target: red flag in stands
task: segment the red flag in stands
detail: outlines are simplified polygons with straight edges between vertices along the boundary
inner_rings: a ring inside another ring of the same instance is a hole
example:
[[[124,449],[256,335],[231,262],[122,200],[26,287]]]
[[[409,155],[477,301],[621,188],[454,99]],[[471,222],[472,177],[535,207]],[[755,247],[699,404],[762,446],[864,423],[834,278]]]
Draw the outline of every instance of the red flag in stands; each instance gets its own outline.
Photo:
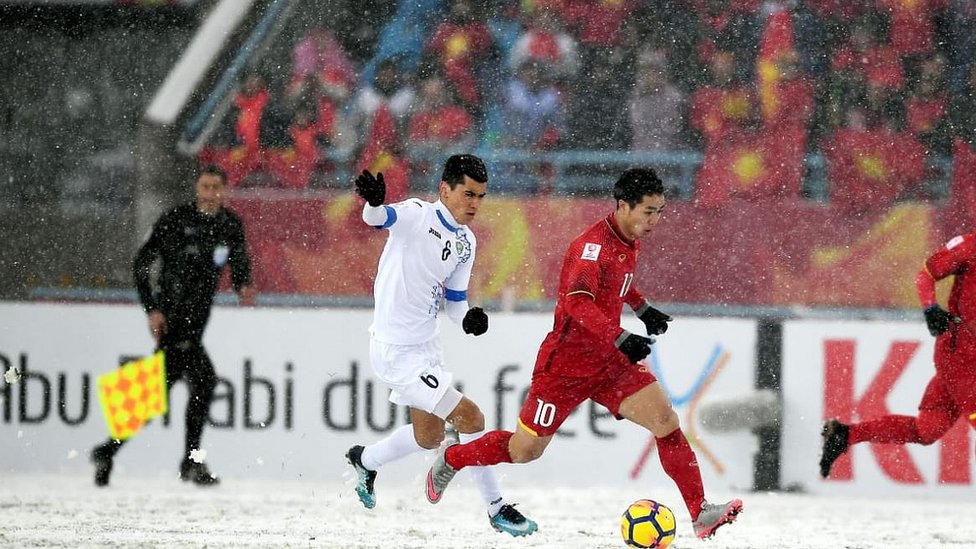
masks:
[[[846,128],[837,131],[834,136],[826,141],[823,148],[827,163],[827,174],[832,189],[831,196],[838,206],[850,212],[862,212],[871,208],[883,208],[889,206],[907,189],[922,182],[926,176],[925,147],[909,133],[892,132],[882,128],[871,130],[855,130]]]
[[[802,176],[804,140],[801,131],[772,133],[768,132],[756,133],[739,132],[720,142],[707,146],[703,162],[696,181],[696,199],[699,204],[707,206],[721,205],[731,198],[758,200],[786,197],[798,198]]]
[[[744,86],[728,88],[706,87],[700,89],[692,94],[690,110],[690,123],[693,128],[701,133],[707,143],[723,139],[728,135],[743,130],[753,119],[754,96],[749,88]]]
[[[763,119],[775,118],[781,107],[781,99],[778,88],[782,75],[779,66],[781,58],[793,55],[794,45],[793,27],[789,11],[785,9],[780,9],[770,14],[766,21],[760,40],[757,64],[757,87]]]

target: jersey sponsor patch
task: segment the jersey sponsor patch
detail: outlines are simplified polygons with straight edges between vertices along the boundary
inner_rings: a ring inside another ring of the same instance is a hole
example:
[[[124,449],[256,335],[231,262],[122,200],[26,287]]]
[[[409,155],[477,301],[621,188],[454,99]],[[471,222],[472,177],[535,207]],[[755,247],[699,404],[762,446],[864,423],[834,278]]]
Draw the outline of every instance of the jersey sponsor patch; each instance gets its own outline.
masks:
[[[946,245],[946,249],[952,249],[961,244],[965,237],[960,235],[955,237],[948,241]]]
[[[585,243],[582,254],[581,259],[593,261],[597,261],[602,247],[600,244],[592,243]]]

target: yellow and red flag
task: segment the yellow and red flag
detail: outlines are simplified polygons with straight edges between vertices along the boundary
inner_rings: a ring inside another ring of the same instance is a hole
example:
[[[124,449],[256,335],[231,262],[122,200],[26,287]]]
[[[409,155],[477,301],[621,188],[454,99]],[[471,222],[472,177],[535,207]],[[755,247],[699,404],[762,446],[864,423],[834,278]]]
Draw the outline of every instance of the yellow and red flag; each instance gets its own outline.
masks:
[[[728,139],[706,146],[703,161],[696,180],[696,201],[702,206],[719,206],[734,198],[756,201],[781,198],[798,199],[803,170],[803,153],[805,142],[802,129],[795,131],[782,131],[770,133],[738,132],[729,135]]]
[[[160,351],[151,356],[128,362],[111,372],[97,377],[97,388],[100,401],[111,437],[118,440],[124,440],[132,436],[150,419],[166,413],[168,404],[165,376],[165,355]]]
[[[781,9],[772,13],[767,19],[760,39],[759,52],[757,59],[757,86],[762,115],[764,119],[772,119],[777,117],[782,99],[779,94],[779,85],[783,76],[778,66],[779,61],[785,56],[794,55],[794,35],[792,22],[789,10]]]
[[[872,208],[880,210],[889,206],[904,192],[914,185],[922,183],[927,174],[924,146],[913,136],[905,132],[893,132],[883,128],[865,131],[844,128],[839,130],[822,145],[827,163],[827,173],[832,190],[831,199],[840,207],[851,213],[862,212]]]

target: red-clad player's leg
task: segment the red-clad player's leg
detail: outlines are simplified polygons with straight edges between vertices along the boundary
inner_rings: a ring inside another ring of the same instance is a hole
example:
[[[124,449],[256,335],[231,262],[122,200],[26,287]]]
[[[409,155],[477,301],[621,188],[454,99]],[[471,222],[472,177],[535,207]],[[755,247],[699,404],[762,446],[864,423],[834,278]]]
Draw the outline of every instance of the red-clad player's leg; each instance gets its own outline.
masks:
[[[445,459],[450,466],[456,470],[469,466],[488,466],[500,463],[512,463],[508,448],[509,439],[512,435],[511,431],[489,431],[479,438],[467,443],[453,445],[445,451]]]
[[[850,425],[848,444],[867,442],[904,444],[908,443],[931,444],[940,439],[953,425],[960,413],[948,386],[944,381],[942,376],[937,374],[930,381],[919,405],[920,412],[918,417],[899,415],[889,415]]]

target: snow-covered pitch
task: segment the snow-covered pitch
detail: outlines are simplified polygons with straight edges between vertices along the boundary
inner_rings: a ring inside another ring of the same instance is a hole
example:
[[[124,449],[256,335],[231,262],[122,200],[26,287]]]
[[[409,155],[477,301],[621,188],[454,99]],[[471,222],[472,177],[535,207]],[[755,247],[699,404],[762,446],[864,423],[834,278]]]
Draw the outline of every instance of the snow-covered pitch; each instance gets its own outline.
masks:
[[[508,486],[506,497],[539,523],[538,533],[519,540],[491,530],[480,498],[470,483],[458,478],[438,505],[429,505],[423,495],[422,477],[394,486],[377,481],[378,506],[372,510],[363,509],[353,493],[351,475],[330,482],[227,479],[216,489],[186,485],[173,477],[117,475],[109,488],[97,489],[89,476],[31,475],[0,473],[0,547],[281,547],[453,549],[464,548],[549,548],[572,549],[621,548],[619,517],[629,502],[640,497],[656,498],[672,507],[679,521],[675,548],[748,549],[820,548],[887,549],[930,547],[973,547],[976,542],[976,502],[882,499],[844,499],[785,493],[741,493],[746,508],[736,524],[721,529],[713,539],[703,542],[693,536],[689,517],[673,487],[646,490],[640,494],[628,490],[551,488]],[[731,494],[712,494],[717,499]]]

